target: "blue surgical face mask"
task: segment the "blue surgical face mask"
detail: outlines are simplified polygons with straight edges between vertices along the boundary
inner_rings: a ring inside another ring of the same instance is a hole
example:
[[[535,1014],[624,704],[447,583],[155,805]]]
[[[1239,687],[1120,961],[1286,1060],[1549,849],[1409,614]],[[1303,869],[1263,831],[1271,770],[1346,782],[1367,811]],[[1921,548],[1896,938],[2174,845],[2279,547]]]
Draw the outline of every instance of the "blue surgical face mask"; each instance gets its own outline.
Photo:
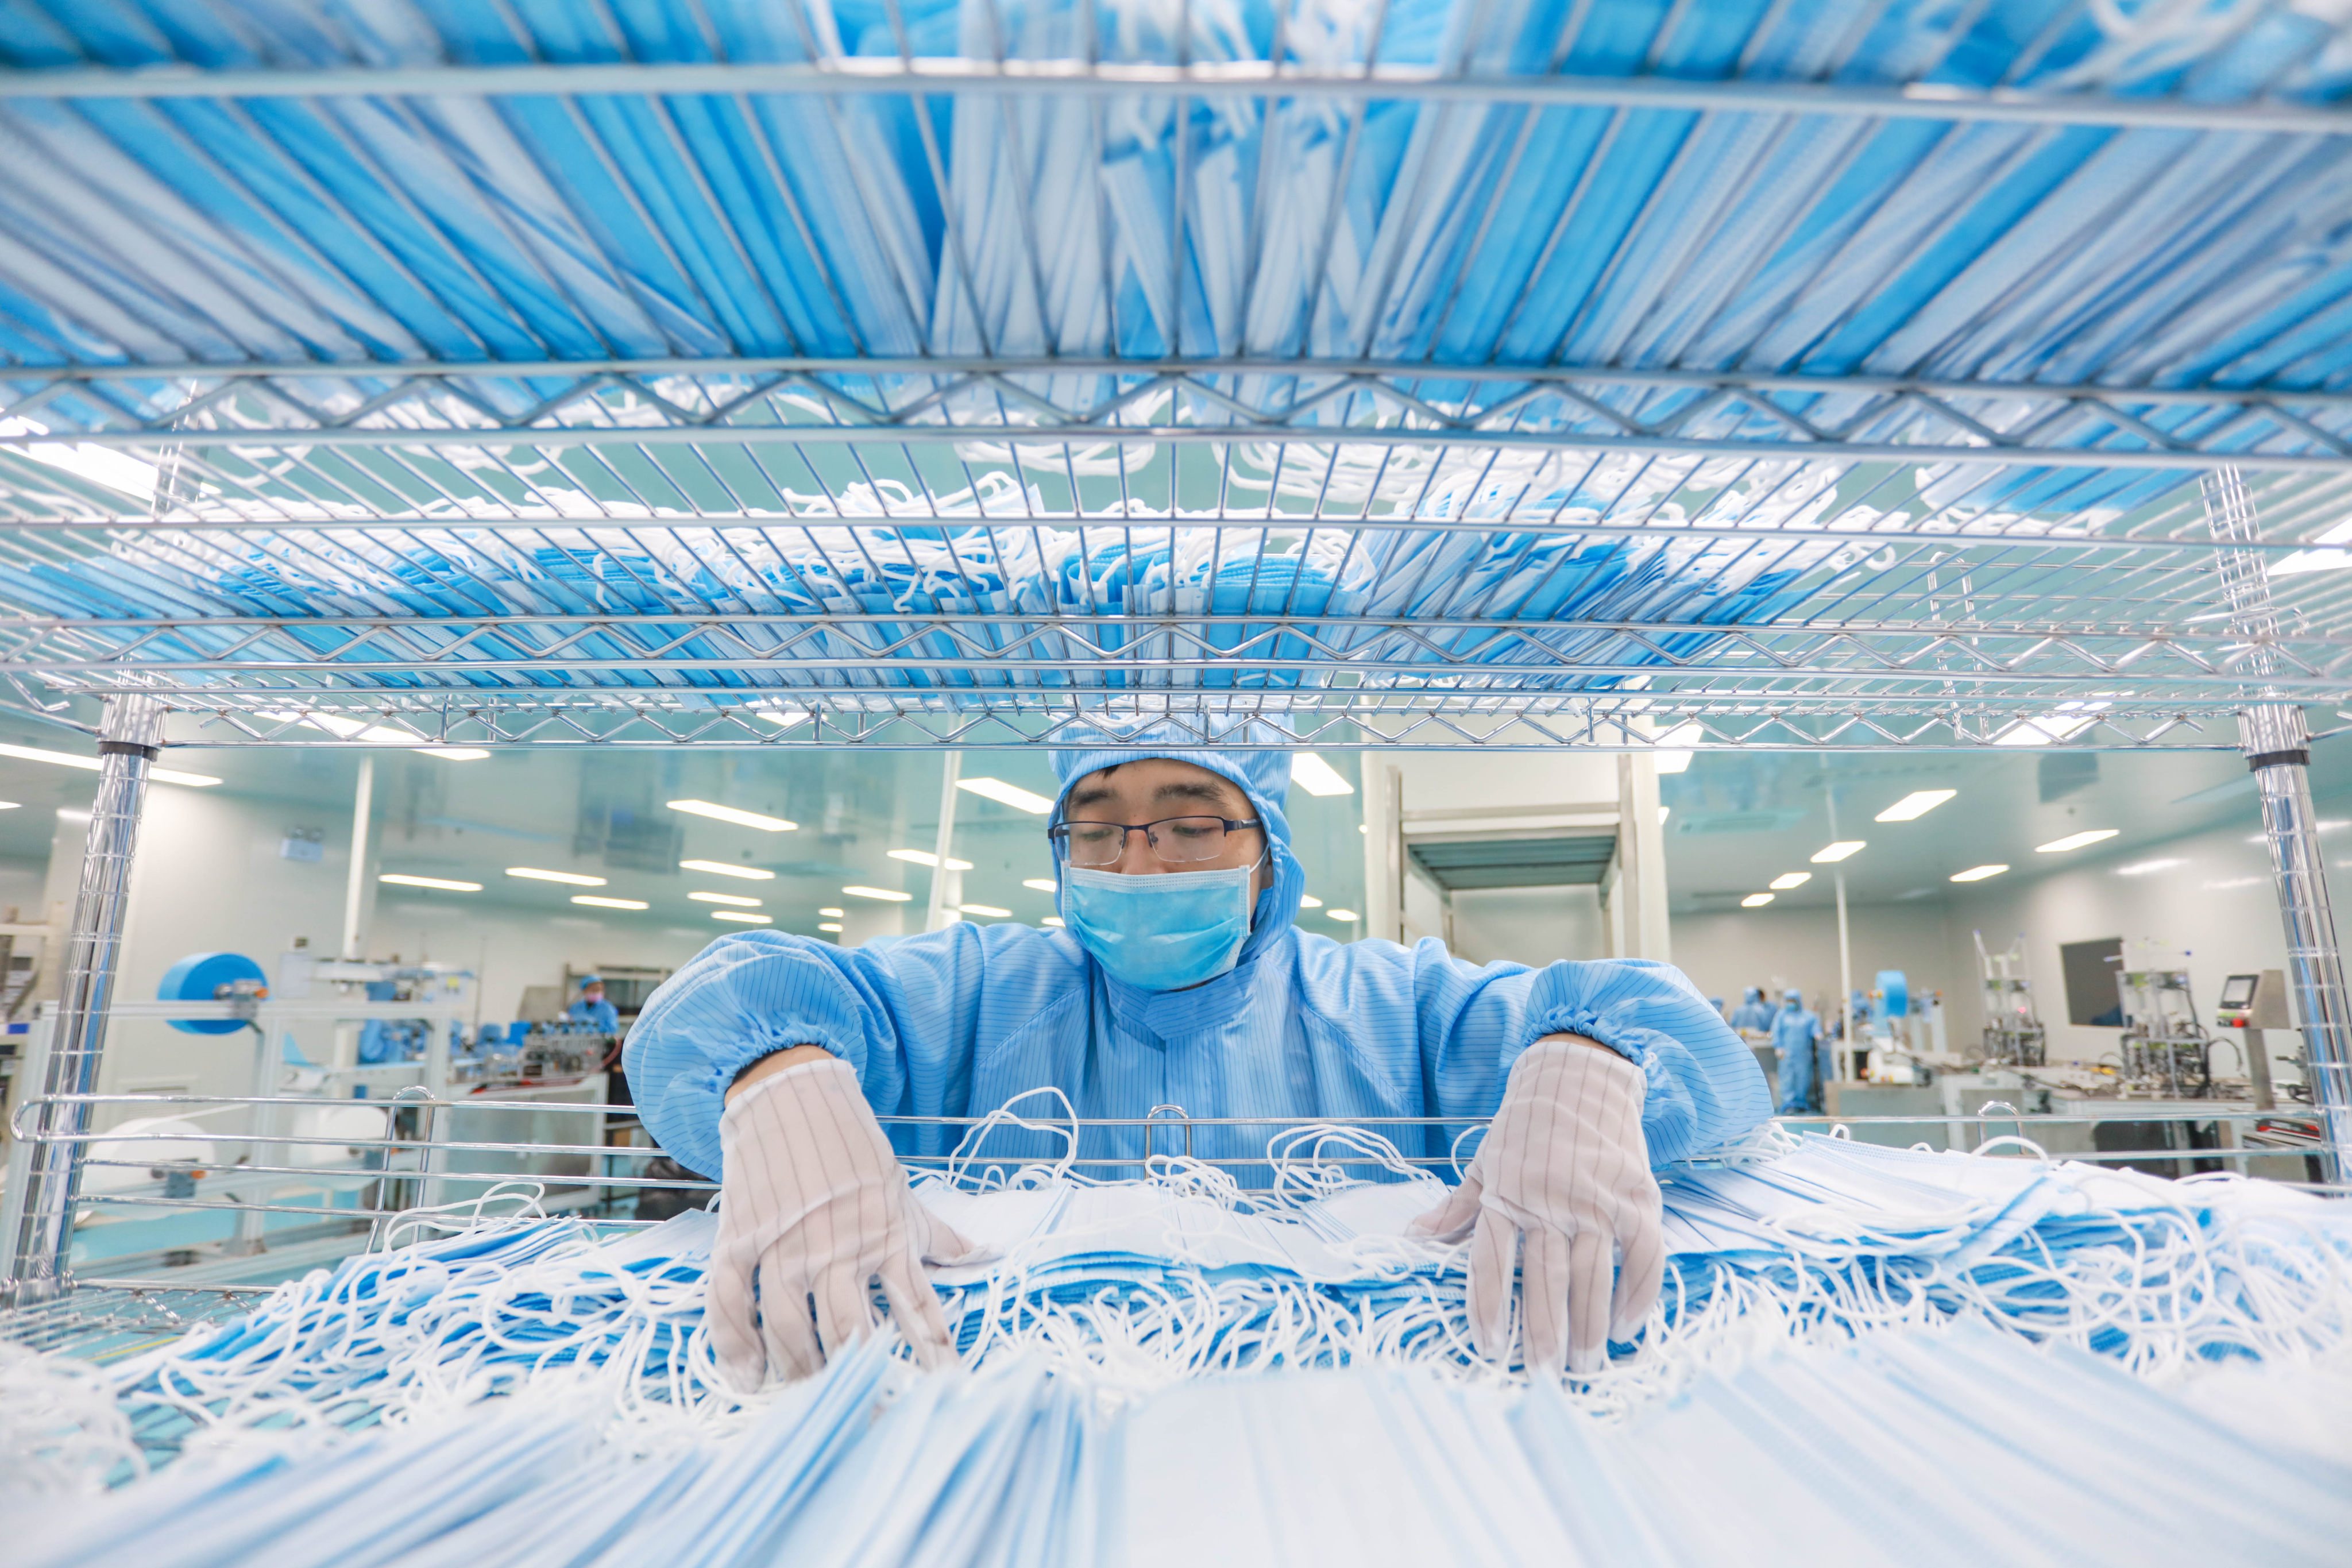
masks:
[[[1197,984],[1234,969],[1251,928],[1255,867],[1192,872],[1134,875],[1069,867],[1063,872],[1062,913],[1072,934],[1116,978],[1148,991],[1173,991]]]

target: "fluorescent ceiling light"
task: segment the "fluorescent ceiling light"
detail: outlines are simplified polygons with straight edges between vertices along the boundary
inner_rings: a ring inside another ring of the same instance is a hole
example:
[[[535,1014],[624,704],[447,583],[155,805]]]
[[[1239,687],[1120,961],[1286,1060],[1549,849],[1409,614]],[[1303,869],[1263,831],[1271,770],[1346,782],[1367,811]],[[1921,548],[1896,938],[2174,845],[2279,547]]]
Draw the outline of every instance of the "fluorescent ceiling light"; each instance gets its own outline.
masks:
[[[1054,801],[1003,781],[988,777],[960,779],[958,787],[987,798],[1033,815],[1043,815],[1051,811]]]
[[[2160,858],[2134,863],[2116,869],[2114,874],[2120,876],[2136,877],[2187,864],[2186,859],[2176,858]]]
[[[712,918],[716,920],[760,925],[772,924],[772,918],[762,914],[757,914],[730,910],[719,910],[712,911]]]
[[[688,893],[688,899],[695,901],[725,905],[741,908],[755,909],[763,907],[763,900],[754,898],[702,890],[694,890]]]
[[[820,909],[817,912],[823,917],[836,919],[844,918],[845,911],[842,908],[827,907]]]
[[[10,801],[0,801],[0,810],[19,809],[21,803]]]
[[[1866,847],[1866,841],[1837,841],[1827,846],[1809,858],[1811,862],[1819,864],[1838,862],[1852,856]]]
[[[2059,713],[2021,720],[1995,738],[1993,744],[2003,746],[2043,746],[2063,742],[2095,722],[2095,715]],[[2107,704],[2100,703],[2095,707],[2103,710]]]
[[[1066,921],[1057,916],[1046,916],[1042,922],[1045,926],[1057,928],[1066,928]]]
[[[1659,809],[1658,819],[1659,825],[1663,826],[1670,816],[1671,807],[1662,805]]]
[[[523,867],[507,868],[505,873],[509,877],[585,887],[601,887],[607,884],[605,878]]]
[[[2118,836],[2120,830],[2106,829],[2084,831],[2067,836],[2036,847],[2036,853],[2056,853],[2073,850]]]
[[[148,503],[153,500],[160,474],[156,466],[126,453],[87,442],[31,442],[17,450],[24,457]],[[0,439],[50,434],[50,427],[27,416],[0,418]]]
[[[379,724],[332,713],[262,710],[260,716],[276,721],[297,723],[320,730],[341,739],[355,739],[373,743],[405,746],[408,750],[450,761],[481,760],[490,755],[488,750],[415,744],[423,738],[412,731],[398,726]]]
[[[774,873],[766,869],[734,864],[700,859],[685,859],[678,863],[681,868],[753,880],[770,880],[774,879]]]
[[[888,858],[929,868],[936,868],[938,864],[937,857],[933,853],[911,849],[894,849],[887,852]],[[972,863],[950,858],[946,862],[950,870],[966,870],[973,868]]]
[[[1041,879],[1024,879],[1022,884],[1025,889],[1050,893],[1057,890],[1057,884],[1052,880]]]
[[[1332,908],[1326,910],[1327,918],[1344,922],[1355,923],[1360,917],[1354,911],[1339,908]]]
[[[827,921],[818,923],[817,929],[822,931],[839,934],[843,931],[843,926],[835,922]]]
[[[1301,907],[1307,909],[1318,909],[1323,907],[1323,901],[1310,895],[1302,895],[1301,901]]]
[[[619,910],[643,910],[649,908],[648,902],[592,895],[574,895],[571,900],[572,904]]]
[[[0,744],[0,756],[67,766],[97,773],[102,765],[98,758],[35,748]],[[222,784],[221,778],[150,766],[149,777],[159,782],[192,787],[208,787]]]
[[[1776,890],[1788,890],[1800,887],[1810,880],[1811,873],[1791,872],[1781,875],[1771,880],[1767,886]]]
[[[378,882],[401,886],[464,892],[481,891],[481,884],[472,882],[429,878],[401,874],[381,874]]]
[[[696,799],[667,801],[667,808],[678,812],[769,832],[794,831],[798,825],[790,820]]]
[[[911,900],[912,895],[906,892],[854,885],[843,887],[842,891],[848,895],[892,902],[906,902]]]
[[[1652,754],[1654,760],[1654,770],[1659,775],[1676,774],[1687,772],[1695,753],[1687,749],[1654,751]]]
[[[1944,789],[1914,792],[1879,814],[1874,820],[1881,822],[1912,821],[1956,796],[1957,790]]]
[[[2004,873],[2011,868],[2005,864],[1990,864],[1976,867],[1952,875],[1948,879],[1954,882],[1974,882]]]
[[[1324,759],[1311,752],[1293,752],[1291,781],[1315,796],[1332,796],[1354,794],[1354,787]]]
[[[1740,908],[1760,908],[1774,901],[1775,895],[1769,892],[1760,892],[1748,895],[1742,899]]]
[[[958,906],[961,913],[998,918],[1008,918],[1012,913],[1011,910],[973,903],[967,903]]]

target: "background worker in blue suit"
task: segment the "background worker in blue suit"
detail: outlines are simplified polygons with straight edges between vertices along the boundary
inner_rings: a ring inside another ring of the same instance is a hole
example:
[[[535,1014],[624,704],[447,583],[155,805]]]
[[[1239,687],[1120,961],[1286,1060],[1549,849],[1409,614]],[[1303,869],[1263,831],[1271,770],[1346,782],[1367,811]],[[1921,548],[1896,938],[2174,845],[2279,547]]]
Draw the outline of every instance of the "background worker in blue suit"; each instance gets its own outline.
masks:
[[[1772,1042],[1778,1052],[1780,1110],[1783,1115],[1822,1111],[1822,1085],[1828,1076],[1822,1065],[1829,1053],[1829,1042],[1818,1016],[1803,1006],[1801,993],[1792,989],[1784,993],[1781,1007],[1771,1023]]]
[[[716,1351],[738,1381],[804,1373],[870,1325],[870,1282],[878,1279],[901,1329],[927,1360],[949,1354],[937,1301],[919,1268],[968,1249],[909,1196],[897,1155],[947,1152],[961,1130],[919,1124],[883,1134],[873,1113],[972,1118],[1034,1089],[1058,1089],[1082,1118],[1142,1118],[1164,1104],[1218,1118],[1495,1117],[1463,1185],[1422,1227],[1443,1239],[1469,1236],[1472,1331],[1483,1352],[1507,1357],[1512,1268],[1525,1243],[1521,1310],[1528,1366],[1594,1368],[1649,1309],[1664,1266],[1654,1167],[1742,1136],[1770,1112],[1753,1056],[1678,970],[1646,961],[1467,965],[1438,943],[1339,942],[1293,927],[1306,883],[1284,813],[1290,763],[1283,733],[1256,721],[1222,738],[1270,749],[1209,751],[1146,729],[1053,754],[1063,790],[1048,830],[1066,931],[964,923],[862,951],[768,931],[716,941],[648,999],[625,1047],[639,1111],[668,1152],[723,1184],[709,1308]],[[1088,1128],[1079,1158],[1108,1161],[1182,1151],[1181,1129]],[[1196,1128],[1193,1152],[1208,1160],[1262,1159],[1272,1127]],[[1037,1131],[994,1129],[985,1152],[998,1160],[1055,1158],[1063,1141]],[[1456,1128],[1430,1128],[1407,1152],[1444,1155]]]
[[[567,1018],[572,1021],[584,1023],[601,1033],[614,1034],[619,1033],[619,1017],[616,1007],[607,999],[604,984],[599,975],[590,974],[579,981],[579,995],[567,1011]]]
[[[1730,1014],[1729,1024],[1736,1030],[1751,1030],[1760,1033],[1769,1032],[1775,1012],[1765,1000],[1762,987],[1750,986],[1746,988],[1741,1004]]]

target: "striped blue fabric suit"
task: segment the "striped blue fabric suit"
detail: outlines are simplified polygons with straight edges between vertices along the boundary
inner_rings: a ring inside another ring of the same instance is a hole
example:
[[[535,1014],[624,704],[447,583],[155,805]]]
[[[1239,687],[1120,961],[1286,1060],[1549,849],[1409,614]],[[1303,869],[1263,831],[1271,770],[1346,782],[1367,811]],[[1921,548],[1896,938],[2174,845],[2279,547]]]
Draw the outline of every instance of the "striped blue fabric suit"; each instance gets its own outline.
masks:
[[[1192,1116],[1298,1120],[1372,1117],[1483,1118],[1496,1110],[1512,1061],[1536,1038],[1563,1031],[1592,1037],[1641,1065],[1648,1082],[1643,1123],[1654,1164],[1689,1156],[1747,1132],[1770,1113],[1769,1094],[1750,1051],[1678,970],[1644,961],[1469,965],[1430,939],[1412,948],[1373,939],[1344,944],[1293,926],[1305,882],[1282,813],[1288,757],[1233,753],[1172,749],[1160,753],[1209,767],[1241,784],[1267,822],[1277,877],[1258,900],[1253,931],[1235,970],[1189,991],[1150,994],[1110,978],[1066,931],[971,923],[857,950],[772,931],[731,934],[715,942],[650,998],[626,1044],[626,1068],[641,1114],[665,1149],[689,1168],[721,1176],[718,1126],[726,1089],[751,1061],[793,1045],[815,1044],[848,1060],[878,1114],[975,1118],[1031,1089],[1058,1088],[1083,1118],[1144,1119],[1155,1106],[1179,1105]],[[1095,1162],[1183,1152],[1178,1129],[1088,1129],[1079,1158]],[[1258,1157],[1273,1127],[1195,1129],[1192,1152],[1212,1161]],[[1051,1133],[996,1128],[983,1148],[995,1160],[1054,1158],[1064,1147]],[[902,1154],[938,1155],[955,1147],[961,1129],[898,1126],[891,1133]],[[1396,1131],[1407,1153],[1444,1155],[1457,1127]],[[1057,755],[1064,781],[1139,753],[1128,750]],[[1022,1110],[1047,1121],[1059,1110],[1042,1097]],[[1261,1184],[1265,1168],[1235,1167],[1246,1184]],[[1095,1175],[1139,1174],[1133,1168],[1092,1167]]]

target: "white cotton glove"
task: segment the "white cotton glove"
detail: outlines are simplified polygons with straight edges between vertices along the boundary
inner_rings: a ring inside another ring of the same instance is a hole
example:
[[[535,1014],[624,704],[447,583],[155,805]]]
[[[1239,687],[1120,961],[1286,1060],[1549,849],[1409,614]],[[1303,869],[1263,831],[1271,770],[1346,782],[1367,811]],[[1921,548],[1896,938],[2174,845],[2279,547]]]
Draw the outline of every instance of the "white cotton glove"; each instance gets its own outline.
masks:
[[[1475,1232],[1466,1296],[1473,1342],[1483,1355],[1507,1363],[1510,1346],[1509,1305],[1514,1253],[1524,1239],[1519,1266],[1524,1362],[1528,1373],[1559,1376],[1565,1360],[1580,1375],[1599,1370],[1607,1361],[1607,1340],[1630,1336],[1657,1300],[1664,1263],[1661,1192],[1650,1168],[1642,1121],[1646,1082],[1641,1068],[1612,1051],[1585,1043],[1537,1043],[1512,1068],[1502,1103],[1463,1182],[1444,1204],[1412,1222],[1412,1232],[1452,1242]],[[1622,1263],[1612,1294],[1612,1247],[1622,1249]]]
[[[977,1249],[913,1199],[907,1178],[847,1063],[830,1059],[796,1065],[762,1080],[727,1107],[720,1126],[724,1161],[719,1232],[709,1268],[708,1310],[715,1352],[730,1379],[745,1391],[757,1389],[769,1371],[790,1381],[814,1373],[834,1352],[877,1327],[868,1284],[878,1277],[895,1321],[922,1364],[935,1367],[955,1359],[938,1297],[922,1272],[922,1261],[958,1262]]]

